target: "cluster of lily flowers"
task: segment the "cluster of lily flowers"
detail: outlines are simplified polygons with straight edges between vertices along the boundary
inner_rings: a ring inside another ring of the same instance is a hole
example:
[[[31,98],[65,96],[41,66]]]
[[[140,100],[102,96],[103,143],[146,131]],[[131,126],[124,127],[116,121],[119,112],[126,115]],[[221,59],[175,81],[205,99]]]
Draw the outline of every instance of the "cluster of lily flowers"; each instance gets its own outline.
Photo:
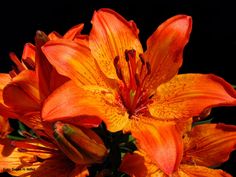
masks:
[[[139,31],[134,21],[128,21],[116,12],[110,9],[101,9],[94,12],[92,19],[92,29],[88,35],[82,34],[83,24],[76,25],[63,35],[53,32],[47,35],[41,31],[36,31],[35,44],[25,43],[21,60],[12,52],[9,57],[15,64],[12,71],[0,74],[0,173],[8,173],[14,176],[49,177],[117,176],[152,177],[227,177],[231,175],[217,168],[220,164],[228,160],[230,154],[236,147],[236,126],[232,125],[210,123],[207,118],[212,108],[220,106],[236,106],[236,92],[232,86],[221,78],[212,74],[177,74],[182,64],[184,48],[189,39],[192,26],[191,16],[177,15],[167,20],[159,26],[153,34],[148,38],[145,52],[138,38]]]

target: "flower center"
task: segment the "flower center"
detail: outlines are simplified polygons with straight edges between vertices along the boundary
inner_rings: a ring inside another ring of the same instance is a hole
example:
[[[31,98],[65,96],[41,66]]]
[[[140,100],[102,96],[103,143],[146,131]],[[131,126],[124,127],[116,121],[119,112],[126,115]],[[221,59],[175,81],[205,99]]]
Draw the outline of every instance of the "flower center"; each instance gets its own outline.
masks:
[[[147,104],[151,101],[150,99],[153,95],[147,92],[147,89],[145,89],[145,82],[150,74],[151,74],[151,66],[149,62],[144,60],[143,54],[140,54],[138,60],[136,60],[136,51],[134,50],[126,50],[125,53],[125,61],[126,59],[127,66],[122,66],[124,67],[128,67],[127,73],[125,73],[122,69],[119,60],[120,62],[120,57],[116,56],[114,60],[114,64],[116,71],[116,73],[121,82],[120,81],[119,88],[119,93],[122,101],[124,105],[127,109],[130,116],[138,114],[143,114],[147,112]]]

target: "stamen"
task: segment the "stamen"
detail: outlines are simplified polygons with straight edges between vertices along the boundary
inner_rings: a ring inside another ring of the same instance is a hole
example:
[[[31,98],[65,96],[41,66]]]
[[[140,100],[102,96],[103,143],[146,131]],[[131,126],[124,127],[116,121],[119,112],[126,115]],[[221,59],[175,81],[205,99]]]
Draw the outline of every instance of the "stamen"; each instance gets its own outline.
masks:
[[[143,54],[140,54],[139,56],[140,60],[142,63],[142,65],[145,65],[145,62]]]
[[[146,62],[147,74],[147,75],[151,74],[151,66],[149,62]]]
[[[129,59],[128,50],[125,50],[125,58],[128,63],[129,61]]]
[[[135,79],[137,87],[141,86],[140,85],[140,82],[139,77],[137,73],[135,73]]]
[[[123,79],[124,79],[122,74],[121,69],[118,63],[119,61],[119,56],[116,56],[113,63],[115,67],[116,71],[116,73],[119,79],[123,81]]]
[[[17,68],[18,72],[20,72],[26,69],[22,64],[18,58],[15,53],[11,52],[9,54],[10,59],[14,62]]]
[[[147,103],[149,103],[152,96],[148,96],[151,95],[147,93],[145,88],[144,87],[145,81],[147,78],[151,73],[151,66],[149,62],[145,60],[143,53],[139,55],[139,58],[141,62],[137,61],[136,60],[136,51],[134,50],[125,50],[124,57],[125,55],[125,60],[127,64],[128,75],[124,77],[122,70],[118,63],[120,58],[117,56],[114,60],[114,64],[118,78],[124,83],[120,85],[119,93],[120,91],[120,96],[123,103],[130,115],[131,116],[136,114],[143,113],[148,110],[147,109]]]
[[[29,70],[35,70],[35,63],[29,58],[24,59],[22,60],[23,62]]]

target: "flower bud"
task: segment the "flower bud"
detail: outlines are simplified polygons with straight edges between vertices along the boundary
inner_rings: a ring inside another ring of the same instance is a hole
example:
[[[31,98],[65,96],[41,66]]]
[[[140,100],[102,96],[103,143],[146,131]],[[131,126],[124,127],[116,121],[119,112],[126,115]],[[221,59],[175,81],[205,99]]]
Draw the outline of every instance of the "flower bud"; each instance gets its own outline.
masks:
[[[62,122],[56,122],[54,126],[54,136],[60,148],[71,160],[77,164],[84,164],[99,163],[103,162],[104,159],[107,154],[107,150],[102,141],[91,129],[84,128],[80,127],[80,128],[73,125],[61,123]]]

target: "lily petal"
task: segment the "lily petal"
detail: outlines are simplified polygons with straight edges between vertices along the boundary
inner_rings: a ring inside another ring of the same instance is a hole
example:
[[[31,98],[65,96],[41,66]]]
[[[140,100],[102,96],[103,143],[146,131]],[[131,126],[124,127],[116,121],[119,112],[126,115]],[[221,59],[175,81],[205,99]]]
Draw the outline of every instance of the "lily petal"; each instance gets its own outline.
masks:
[[[41,163],[37,161],[36,157],[34,153],[23,152],[11,145],[11,141],[7,139],[3,139],[5,140],[0,140],[0,173],[4,172],[4,171],[16,176],[29,172],[29,171],[20,170],[25,167],[30,167],[34,169],[36,169]]]
[[[30,43],[26,43],[23,50],[22,59],[24,63],[27,67],[29,69],[30,69],[34,70],[35,68],[35,50],[36,50],[34,45]]]
[[[138,54],[142,53],[142,47],[138,38],[138,30],[134,22],[130,22],[126,21],[123,17],[114,11],[110,9],[100,9],[99,11],[95,11],[91,22],[93,26],[89,36],[89,46],[93,55],[97,61],[101,69],[106,76],[113,79],[118,79],[116,73],[115,66],[114,68],[113,62],[116,56],[119,56],[121,68],[124,70],[124,76],[128,76],[128,70],[127,63],[125,59],[125,50],[129,50],[133,49],[136,50],[138,57]]]
[[[174,75],[178,73],[178,70],[182,64],[183,52],[184,48],[188,41],[192,26],[192,20],[190,16],[182,15],[178,15],[169,19],[160,25],[155,32],[151,35],[147,41],[147,50],[144,55],[144,58],[150,62],[151,68],[151,73],[146,82],[146,88],[151,90],[155,90],[160,84],[166,82],[171,79]]]
[[[87,177],[89,174],[89,172],[87,168],[86,167],[86,166],[81,165],[77,165],[73,170],[69,176],[70,177]]]
[[[6,105],[4,103],[3,97],[2,93],[5,86],[11,82],[11,78],[9,74],[1,73],[0,74],[0,110],[1,116],[3,116],[7,118],[11,117],[12,118],[16,118],[19,116],[13,111],[15,110],[13,110]]]
[[[25,114],[24,115],[19,117],[18,120],[19,120],[26,125],[32,129],[37,130],[44,130],[44,128],[42,124],[42,121],[40,116],[40,112],[38,111],[34,112],[29,112]]]
[[[75,26],[68,30],[64,36],[62,37],[65,39],[74,40],[75,37],[76,39],[77,34],[78,36],[83,29],[84,25],[85,24],[79,24]]]
[[[151,174],[157,174],[157,172],[159,172],[158,177],[166,177],[166,175],[158,169],[158,167],[154,164],[149,162],[140,152],[137,151],[132,154],[129,153],[125,155],[119,168],[119,172],[120,171],[124,172],[130,176],[137,177],[144,177],[151,176]]]
[[[80,122],[80,117],[88,116],[89,117],[94,117],[94,119],[91,119],[91,124],[98,123],[97,118],[99,117],[106,122],[107,128],[111,131],[118,131],[123,129],[129,121],[128,114],[125,109],[117,98],[113,91],[101,87],[95,86],[85,87],[81,88],[76,85],[71,81],[69,81],[63,85],[56,90],[46,99],[42,109],[42,116],[43,120],[48,121],[52,121],[61,120],[66,121],[72,118],[74,119],[73,123]]]
[[[182,74],[178,75],[168,82],[159,86],[153,99],[153,103],[148,106],[151,115],[158,119],[172,120],[176,120],[180,119],[182,120],[187,119],[194,116],[197,116],[206,109],[213,107],[220,106],[226,106],[224,105],[232,106],[236,104],[236,93],[232,86],[221,78],[211,74],[207,75],[199,74]]]
[[[97,64],[95,63],[94,59],[91,55],[90,50],[86,46],[80,45],[78,43],[63,39],[65,40],[56,40],[47,42],[42,48],[42,50],[48,59],[51,64],[55,67],[58,72],[59,73],[63,75],[68,77],[74,81],[79,85],[83,84],[86,85],[106,85],[104,79],[101,75],[101,74],[98,70]]]
[[[65,157],[62,156],[61,158],[60,156],[55,158],[46,160],[34,171],[33,171],[31,176],[36,177],[44,176],[45,177],[50,177],[54,176],[61,177],[68,177],[72,170],[73,171],[75,167],[75,164],[70,161],[70,160]]]
[[[4,103],[11,108],[17,113],[22,114],[29,112],[38,110],[40,105],[38,87],[35,72],[29,70],[25,70],[15,77],[14,78],[12,82],[5,87],[3,91],[3,95]]]
[[[11,79],[10,75],[9,74],[1,73],[0,74],[0,93],[2,91],[5,86],[9,83],[10,83]]]
[[[130,130],[132,134],[132,136],[136,138],[138,147],[145,152],[154,163],[164,172],[169,175],[173,173],[178,167],[182,159],[183,151],[183,146],[180,133],[178,131],[175,125],[164,123],[160,124],[159,122],[154,122],[150,123],[133,120],[131,125],[132,129]]]
[[[204,166],[213,167],[217,166],[224,162],[228,160],[231,152],[236,149],[236,126],[232,125],[218,124],[203,124],[194,127],[188,136],[189,141],[188,142],[186,147],[185,154],[184,158],[186,162]]]
[[[62,38],[64,37],[62,36],[58,33],[59,32],[54,31],[52,32],[48,35],[49,40],[56,40]]]
[[[221,170],[217,170],[208,168],[207,167],[199,166],[183,165],[182,166],[181,164],[180,169],[173,177],[190,177],[194,176],[199,177],[232,177],[231,175]]]

